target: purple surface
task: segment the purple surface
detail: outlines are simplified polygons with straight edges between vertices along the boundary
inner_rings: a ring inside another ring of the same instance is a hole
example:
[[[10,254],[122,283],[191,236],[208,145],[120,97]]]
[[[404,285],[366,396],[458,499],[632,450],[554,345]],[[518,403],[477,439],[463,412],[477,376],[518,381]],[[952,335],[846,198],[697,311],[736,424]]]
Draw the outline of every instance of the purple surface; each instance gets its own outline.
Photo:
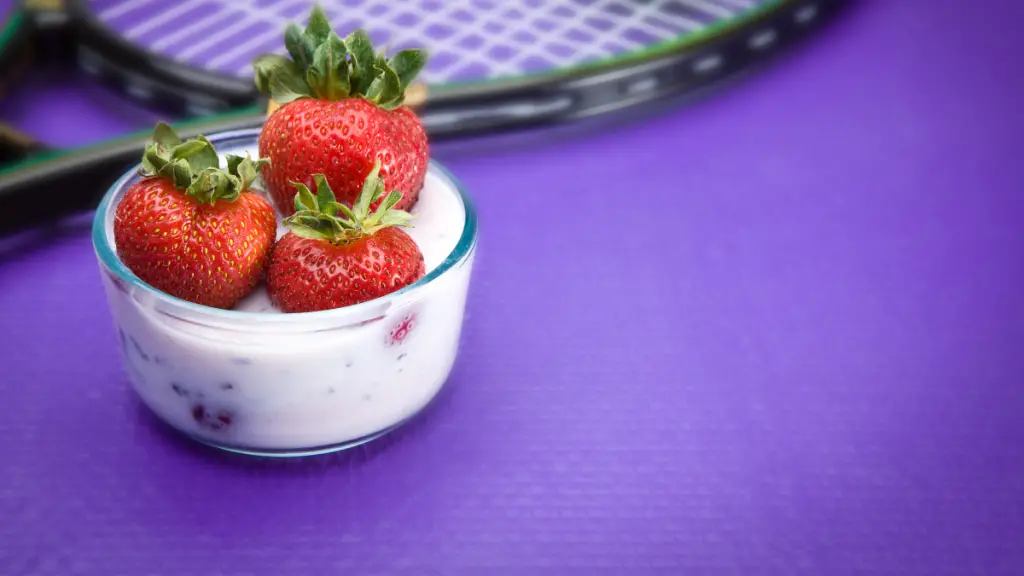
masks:
[[[5,243],[0,254],[0,400],[7,411],[0,425],[0,573],[9,574],[584,574],[1021,574],[1024,569],[1024,225],[1024,166],[1019,161],[1024,36],[1017,34],[1024,4],[1003,0],[974,11],[946,1],[927,14],[916,2],[863,3],[807,50],[715,97],[690,107],[598,131],[549,135],[524,142],[438,149],[438,154],[475,194],[480,214],[481,244],[460,357],[444,397],[427,416],[395,437],[340,456],[279,464],[231,457],[194,446],[164,431],[131,397],[120,364],[85,225]],[[76,137],[116,133],[126,120],[102,108],[68,118]],[[1,108],[23,110],[31,94]]]

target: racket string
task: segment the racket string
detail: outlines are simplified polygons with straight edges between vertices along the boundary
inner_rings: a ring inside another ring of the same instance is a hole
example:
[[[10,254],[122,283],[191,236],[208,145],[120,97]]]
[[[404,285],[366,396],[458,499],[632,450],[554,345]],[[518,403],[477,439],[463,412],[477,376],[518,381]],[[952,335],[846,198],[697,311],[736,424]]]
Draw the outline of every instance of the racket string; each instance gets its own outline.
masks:
[[[238,60],[244,60],[244,65],[236,70],[236,75],[247,75],[252,73],[251,60],[253,55],[271,51],[284,54],[286,50],[281,45],[284,30],[290,20],[283,18],[274,21],[274,26],[253,35],[245,41],[234,46],[230,49],[221,53],[209,61],[208,65],[212,68],[219,69]],[[283,2],[275,2],[269,9]]]
[[[123,2],[114,3],[108,8],[99,12],[99,17],[105,21],[111,20],[119,17],[141,6],[151,2],[151,0],[128,0]]]
[[[470,80],[486,80],[567,68],[637,52],[701,30],[764,4],[766,0],[581,0],[541,1],[425,0],[397,3],[386,0],[319,0],[341,36],[357,27],[365,27],[377,45],[388,46],[391,51],[423,45],[432,55],[421,77],[430,84]],[[285,53],[281,40],[285,27],[292,22],[304,25],[312,0],[186,0],[172,5],[161,0],[94,0],[99,18],[137,43],[180,62],[238,77],[252,76],[251,58],[262,52]]]
[[[205,0],[186,0],[162,13],[157,17],[142,21],[141,23],[128,29],[124,34],[127,38],[137,39],[142,37],[146,34],[159,30],[159,27],[173,21],[173,19],[188,12],[202,5]],[[219,10],[212,14],[220,14]]]
[[[484,13],[478,10],[472,16],[480,21],[477,26],[467,27],[464,31],[433,43],[433,50],[441,54],[449,53],[458,55],[453,61],[436,69],[438,76],[458,78],[467,76],[468,68],[474,65],[486,67],[490,77],[522,75],[525,71],[522,63],[533,56],[551,62],[550,50],[544,50],[537,31],[537,21],[547,19],[548,12],[536,14],[531,18],[525,15],[510,18],[510,13],[516,10],[506,8],[498,13]],[[396,33],[392,37],[397,46],[415,42],[423,35],[418,31],[427,29],[419,26],[417,30]],[[563,17],[555,26],[544,31],[545,35],[554,39],[561,39],[572,24],[571,20]],[[443,23],[450,15],[445,13],[437,13],[432,19],[433,23]],[[473,6],[473,1],[452,2],[462,9]],[[471,39],[477,39],[477,43],[468,50],[462,44]],[[563,67],[564,62],[554,60],[551,68]],[[511,55],[506,58],[495,57],[494,53],[504,53]],[[600,3],[587,7],[587,11],[599,9]],[[518,35],[524,40],[516,42],[508,42]],[[483,33],[488,27],[495,32]],[[557,44],[556,40],[550,42]]]
[[[128,30],[129,37],[138,40],[144,44],[150,39],[144,39],[140,30],[157,32],[156,36],[148,46],[152,51],[165,52],[175,60],[181,60],[173,48],[189,39],[200,35],[232,17],[232,13],[228,10],[223,10],[219,8],[204,11],[200,19],[195,20],[187,26],[173,27],[166,33],[161,34],[159,26],[172,22],[172,18],[167,18],[165,12]],[[203,5],[203,0],[190,0],[186,3],[187,9],[193,9],[198,5]],[[183,10],[182,15],[188,12]],[[152,22],[151,27],[146,25]]]

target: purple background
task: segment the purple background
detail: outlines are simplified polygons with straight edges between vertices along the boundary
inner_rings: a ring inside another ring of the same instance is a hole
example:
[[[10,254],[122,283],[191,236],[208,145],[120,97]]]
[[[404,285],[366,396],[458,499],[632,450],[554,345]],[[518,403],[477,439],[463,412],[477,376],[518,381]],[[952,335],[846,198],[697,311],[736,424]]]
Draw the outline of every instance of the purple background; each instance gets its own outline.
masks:
[[[1021,574],[1024,569],[1024,165],[1020,161],[1024,4],[1002,0],[974,9],[950,2],[863,2],[806,49],[712,98],[621,123],[436,149],[477,198],[482,236],[461,354],[442,400],[417,424],[368,447],[325,458],[275,463],[228,456],[178,439],[155,423],[126,389],[84,220],[0,244],[0,402],[6,409],[0,424],[0,574],[487,574],[507,571],[534,574]],[[152,122],[70,82],[30,84],[2,104],[2,117],[55,143],[84,142]]]

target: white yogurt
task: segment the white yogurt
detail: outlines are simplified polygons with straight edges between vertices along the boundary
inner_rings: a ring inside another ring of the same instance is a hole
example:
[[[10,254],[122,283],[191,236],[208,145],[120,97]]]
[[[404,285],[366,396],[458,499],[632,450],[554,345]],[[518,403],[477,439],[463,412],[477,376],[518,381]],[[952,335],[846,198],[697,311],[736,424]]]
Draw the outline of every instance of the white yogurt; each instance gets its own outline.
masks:
[[[306,454],[333,450],[361,443],[393,428],[426,407],[447,378],[456,356],[473,256],[472,248],[464,259],[429,281],[361,308],[373,307],[356,323],[329,315],[337,311],[300,315],[282,314],[272,306],[263,284],[235,309],[248,314],[210,313],[210,309],[188,305],[121,279],[104,265],[103,277],[129,377],[140,398],[163,420],[194,438],[220,447],[254,453]],[[413,228],[406,229],[423,252],[428,275],[452,254],[463,233],[467,215],[459,193],[444,174],[432,166],[413,212]],[[112,203],[106,221],[107,240],[112,244]],[[245,153],[225,147],[220,153]],[[255,144],[247,149],[255,157]]]

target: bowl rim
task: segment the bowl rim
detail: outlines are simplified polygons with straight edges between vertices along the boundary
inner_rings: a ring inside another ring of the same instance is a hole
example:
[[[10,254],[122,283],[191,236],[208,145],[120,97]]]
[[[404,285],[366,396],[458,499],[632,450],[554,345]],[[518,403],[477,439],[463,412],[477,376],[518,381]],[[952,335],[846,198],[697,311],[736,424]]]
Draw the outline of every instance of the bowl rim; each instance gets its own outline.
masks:
[[[161,291],[145,282],[131,271],[119,258],[113,245],[112,234],[107,234],[107,223],[115,207],[114,198],[141,179],[140,173],[141,162],[127,171],[113,183],[104,195],[95,212],[92,228],[92,243],[100,264],[115,275],[117,279],[136,288],[160,304],[161,311],[176,316],[181,313],[195,321],[229,325],[239,323],[278,326],[298,326],[315,320],[317,324],[328,323],[334,325],[354,323],[383,316],[388,309],[419,299],[418,294],[447,272],[467,261],[474,251],[477,243],[477,218],[474,206],[463,185],[446,167],[431,158],[428,164],[428,174],[432,173],[455,191],[462,204],[465,216],[462,232],[454,248],[440,263],[417,281],[399,290],[376,299],[345,307],[321,311],[273,314],[214,308],[184,300]],[[246,128],[205,135],[219,149],[239,145],[250,146],[257,141],[262,128]]]

